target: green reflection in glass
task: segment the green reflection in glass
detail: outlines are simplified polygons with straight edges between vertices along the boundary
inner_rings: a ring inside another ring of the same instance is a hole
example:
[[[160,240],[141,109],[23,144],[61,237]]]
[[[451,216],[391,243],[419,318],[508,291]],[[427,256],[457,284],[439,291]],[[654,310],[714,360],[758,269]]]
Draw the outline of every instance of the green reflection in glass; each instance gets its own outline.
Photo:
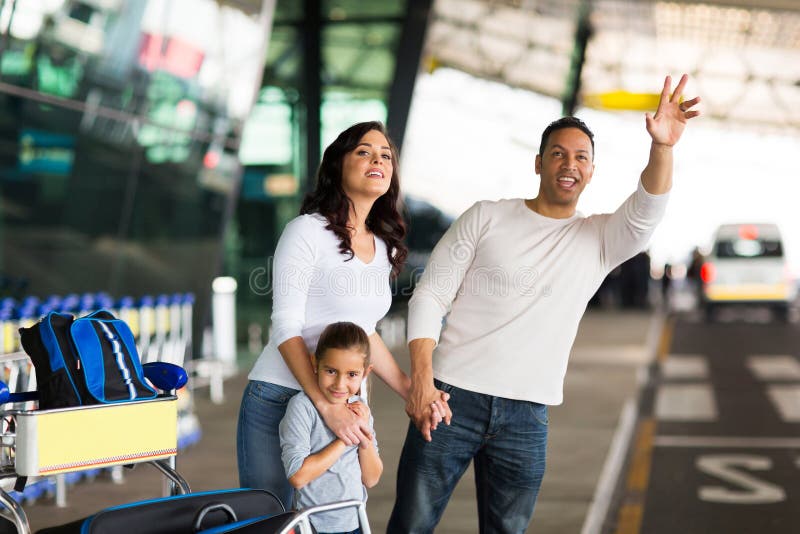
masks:
[[[139,130],[137,138],[140,144],[146,148],[145,154],[148,161],[154,163],[174,162],[179,163],[187,160],[190,154],[191,136],[187,133],[176,132],[175,130],[190,132],[196,124],[198,112],[195,101],[187,97],[185,89],[180,81],[165,72],[154,72],[147,90],[148,111],[147,116],[152,123],[143,125]]]
[[[37,62],[37,70],[38,88],[41,92],[66,98],[71,98],[76,94],[78,87],[83,76],[83,67],[77,59],[72,58],[63,62],[63,64],[58,65],[51,62],[50,58],[43,56],[39,56]]]
[[[259,100],[250,113],[244,129],[239,153],[239,157],[243,165],[284,165],[292,163],[293,154],[292,115],[292,109],[283,90],[276,87],[266,87],[261,90]]]
[[[356,99],[345,93],[327,92],[322,103],[321,114],[322,129],[321,136],[321,149],[323,149],[335,139],[339,133],[355,123],[369,121],[386,121],[387,109],[385,102],[377,99]]]
[[[33,62],[31,52],[32,46],[28,45],[24,50],[8,50],[3,53],[0,62],[0,73],[5,76],[24,76],[30,73],[33,67]]]

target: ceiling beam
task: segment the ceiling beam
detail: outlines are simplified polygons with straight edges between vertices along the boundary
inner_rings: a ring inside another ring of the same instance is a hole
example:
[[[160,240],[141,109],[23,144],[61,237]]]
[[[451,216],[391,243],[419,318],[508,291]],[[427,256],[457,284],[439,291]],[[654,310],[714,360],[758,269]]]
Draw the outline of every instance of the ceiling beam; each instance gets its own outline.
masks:
[[[697,5],[705,4],[710,5],[724,7],[732,7],[748,9],[761,9],[791,11],[800,11],[800,2],[797,0],[705,0],[701,1],[693,0],[669,0],[672,2],[680,4]],[[659,0],[650,0],[655,4]]]
[[[800,1],[796,0],[642,0],[642,2],[651,3],[657,3],[661,1],[667,1],[671,3],[688,4],[694,5],[703,4],[726,7],[733,7],[751,9],[764,9],[773,10],[796,11],[800,12]],[[519,0],[484,0],[485,4],[501,5],[505,5],[522,10],[534,8],[542,2],[535,0],[531,1]]]

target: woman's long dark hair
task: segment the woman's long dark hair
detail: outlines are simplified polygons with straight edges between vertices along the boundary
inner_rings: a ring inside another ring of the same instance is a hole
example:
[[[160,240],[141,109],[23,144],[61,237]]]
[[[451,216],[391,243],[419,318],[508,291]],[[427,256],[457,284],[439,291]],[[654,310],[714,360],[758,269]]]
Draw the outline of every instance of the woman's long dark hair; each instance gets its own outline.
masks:
[[[380,132],[385,136],[390,146],[393,170],[388,191],[375,201],[366,220],[367,228],[386,243],[389,262],[392,266],[392,276],[396,277],[401,270],[408,253],[407,248],[402,241],[406,233],[406,227],[399,210],[400,194],[397,150],[381,122],[374,121],[355,124],[342,132],[325,150],[317,175],[316,188],[306,195],[299,214],[320,213],[328,220],[327,229],[332,231],[340,240],[339,251],[350,256],[349,260],[354,257],[349,230],[347,225],[352,202],[342,189],[342,172],[344,156],[355,149],[364,135],[373,130]]]

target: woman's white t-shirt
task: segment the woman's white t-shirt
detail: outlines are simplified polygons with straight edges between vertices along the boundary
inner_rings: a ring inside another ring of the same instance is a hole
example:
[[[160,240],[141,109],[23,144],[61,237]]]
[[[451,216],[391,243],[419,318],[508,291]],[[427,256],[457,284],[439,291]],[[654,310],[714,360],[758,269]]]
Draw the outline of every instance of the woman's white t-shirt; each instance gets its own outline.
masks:
[[[389,281],[391,270],[385,242],[375,236],[375,255],[368,264],[355,256],[341,253],[339,249],[340,240],[332,231],[326,229],[328,220],[320,214],[306,214],[295,218],[287,224],[279,240],[272,263],[272,312],[269,339],[248,377],[252,380],[258,380],[296,389],[302,389],[276,347],[292,337],[301,336],[310,352],[314,352],[321,332],[330,323],[348,321],[357,324],[370,335],[375,332],[377,322],[387,313],[391,304],[391,290]]]

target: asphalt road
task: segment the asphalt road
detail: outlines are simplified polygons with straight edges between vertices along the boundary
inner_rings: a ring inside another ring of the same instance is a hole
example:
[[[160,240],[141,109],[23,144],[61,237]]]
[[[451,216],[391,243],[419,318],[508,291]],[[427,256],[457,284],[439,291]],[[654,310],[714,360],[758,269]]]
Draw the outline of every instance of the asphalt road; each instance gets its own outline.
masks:
[[[705,323],[690,313],[669,319],[657,361],[651,366],[649,379],[640,399],[638,424],[630,449],[626,471],[620,481],[616,505],[607,518],[605,531],[620,534],[658,534],[679,532],[683,534],[800,533],[800,324],[771,323],[768,316],[735,314],[722,317],[720,322]]]

